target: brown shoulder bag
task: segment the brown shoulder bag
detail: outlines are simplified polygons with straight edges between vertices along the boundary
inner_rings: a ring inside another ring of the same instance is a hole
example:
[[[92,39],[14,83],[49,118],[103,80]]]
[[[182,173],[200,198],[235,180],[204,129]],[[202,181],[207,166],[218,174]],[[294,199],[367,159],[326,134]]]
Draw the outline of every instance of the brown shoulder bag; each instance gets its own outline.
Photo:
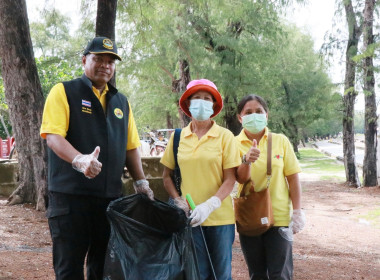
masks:
[[[271,163],[272,141],[272,135],[270,132],[268,135],[267,164],[267,185],[265,189],[259,192],[255,192],[254,188],[254,184],[252,180],[248,180],[244,185],[240,193],[240,197],[234,198],[234,206],[237,230],[240,234],[248,236],[254,236],[261,235],[274,225],[274,221],[269,188],[271,176]]]

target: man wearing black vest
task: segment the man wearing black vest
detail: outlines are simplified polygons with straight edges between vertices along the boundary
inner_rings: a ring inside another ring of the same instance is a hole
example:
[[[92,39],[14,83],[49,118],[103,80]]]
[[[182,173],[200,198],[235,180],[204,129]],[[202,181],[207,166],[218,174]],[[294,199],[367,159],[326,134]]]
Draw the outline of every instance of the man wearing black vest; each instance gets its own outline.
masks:
[[[53,262],[56,279],[84,279],[83,266],[86,258],[87,280],[102,279],[105,256],[110,230],[106,215],[106,210],[109,202],[121,196],[122,192],[121,176],[125,165],[134,180],[134,187],[137,193],[143,193],[153,200],[153,193],[144,174],[139,153],[137,149],[140,143],[132,112],[127,98],[114,87],[108,83],[114,74],[116,59],[121,60],[118,54],[116,45],[107,37],[95,37],[87,46],[82,58],[84,75],[80,78],[57,84],[51,90],[46,100],[40,134],[47,140],[48,150],[48,179],[49,201],[47,214],[53,245]]]

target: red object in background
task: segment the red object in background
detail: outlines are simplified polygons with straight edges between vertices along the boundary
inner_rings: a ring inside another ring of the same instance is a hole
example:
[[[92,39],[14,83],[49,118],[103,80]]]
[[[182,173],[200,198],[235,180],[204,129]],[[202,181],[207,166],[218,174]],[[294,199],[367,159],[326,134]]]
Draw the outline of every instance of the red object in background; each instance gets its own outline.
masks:
[[[9,137],[11,138],[4,139],[0,138],[0,159],[8,159],[9,157],[12,145],[14,142],[14,137]]]

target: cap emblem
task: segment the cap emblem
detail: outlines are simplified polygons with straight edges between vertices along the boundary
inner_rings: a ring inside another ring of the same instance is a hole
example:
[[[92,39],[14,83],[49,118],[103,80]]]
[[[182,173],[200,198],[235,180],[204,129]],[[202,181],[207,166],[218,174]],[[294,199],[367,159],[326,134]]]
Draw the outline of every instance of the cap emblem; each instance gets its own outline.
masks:
[[[103,40],[103,47],[107,49],[113,49],[113,44],[111,40],[106,38],[106,39]]]

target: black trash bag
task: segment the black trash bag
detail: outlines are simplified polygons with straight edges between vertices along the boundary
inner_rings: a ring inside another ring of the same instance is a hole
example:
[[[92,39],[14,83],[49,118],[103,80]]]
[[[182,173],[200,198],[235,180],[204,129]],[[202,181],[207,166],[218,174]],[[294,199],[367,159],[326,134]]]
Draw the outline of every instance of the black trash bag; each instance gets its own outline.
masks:
[[[111,233],[106,256],[103,280],[161,280],[182,279],[195,280],[199,279],[199,271],[196,258],[195,249],[192,238],[191,227],[184,211],[159,200],[151,201],[145,194],[133,194],[111,202],[107,210],[107,215],[111,228]]]

